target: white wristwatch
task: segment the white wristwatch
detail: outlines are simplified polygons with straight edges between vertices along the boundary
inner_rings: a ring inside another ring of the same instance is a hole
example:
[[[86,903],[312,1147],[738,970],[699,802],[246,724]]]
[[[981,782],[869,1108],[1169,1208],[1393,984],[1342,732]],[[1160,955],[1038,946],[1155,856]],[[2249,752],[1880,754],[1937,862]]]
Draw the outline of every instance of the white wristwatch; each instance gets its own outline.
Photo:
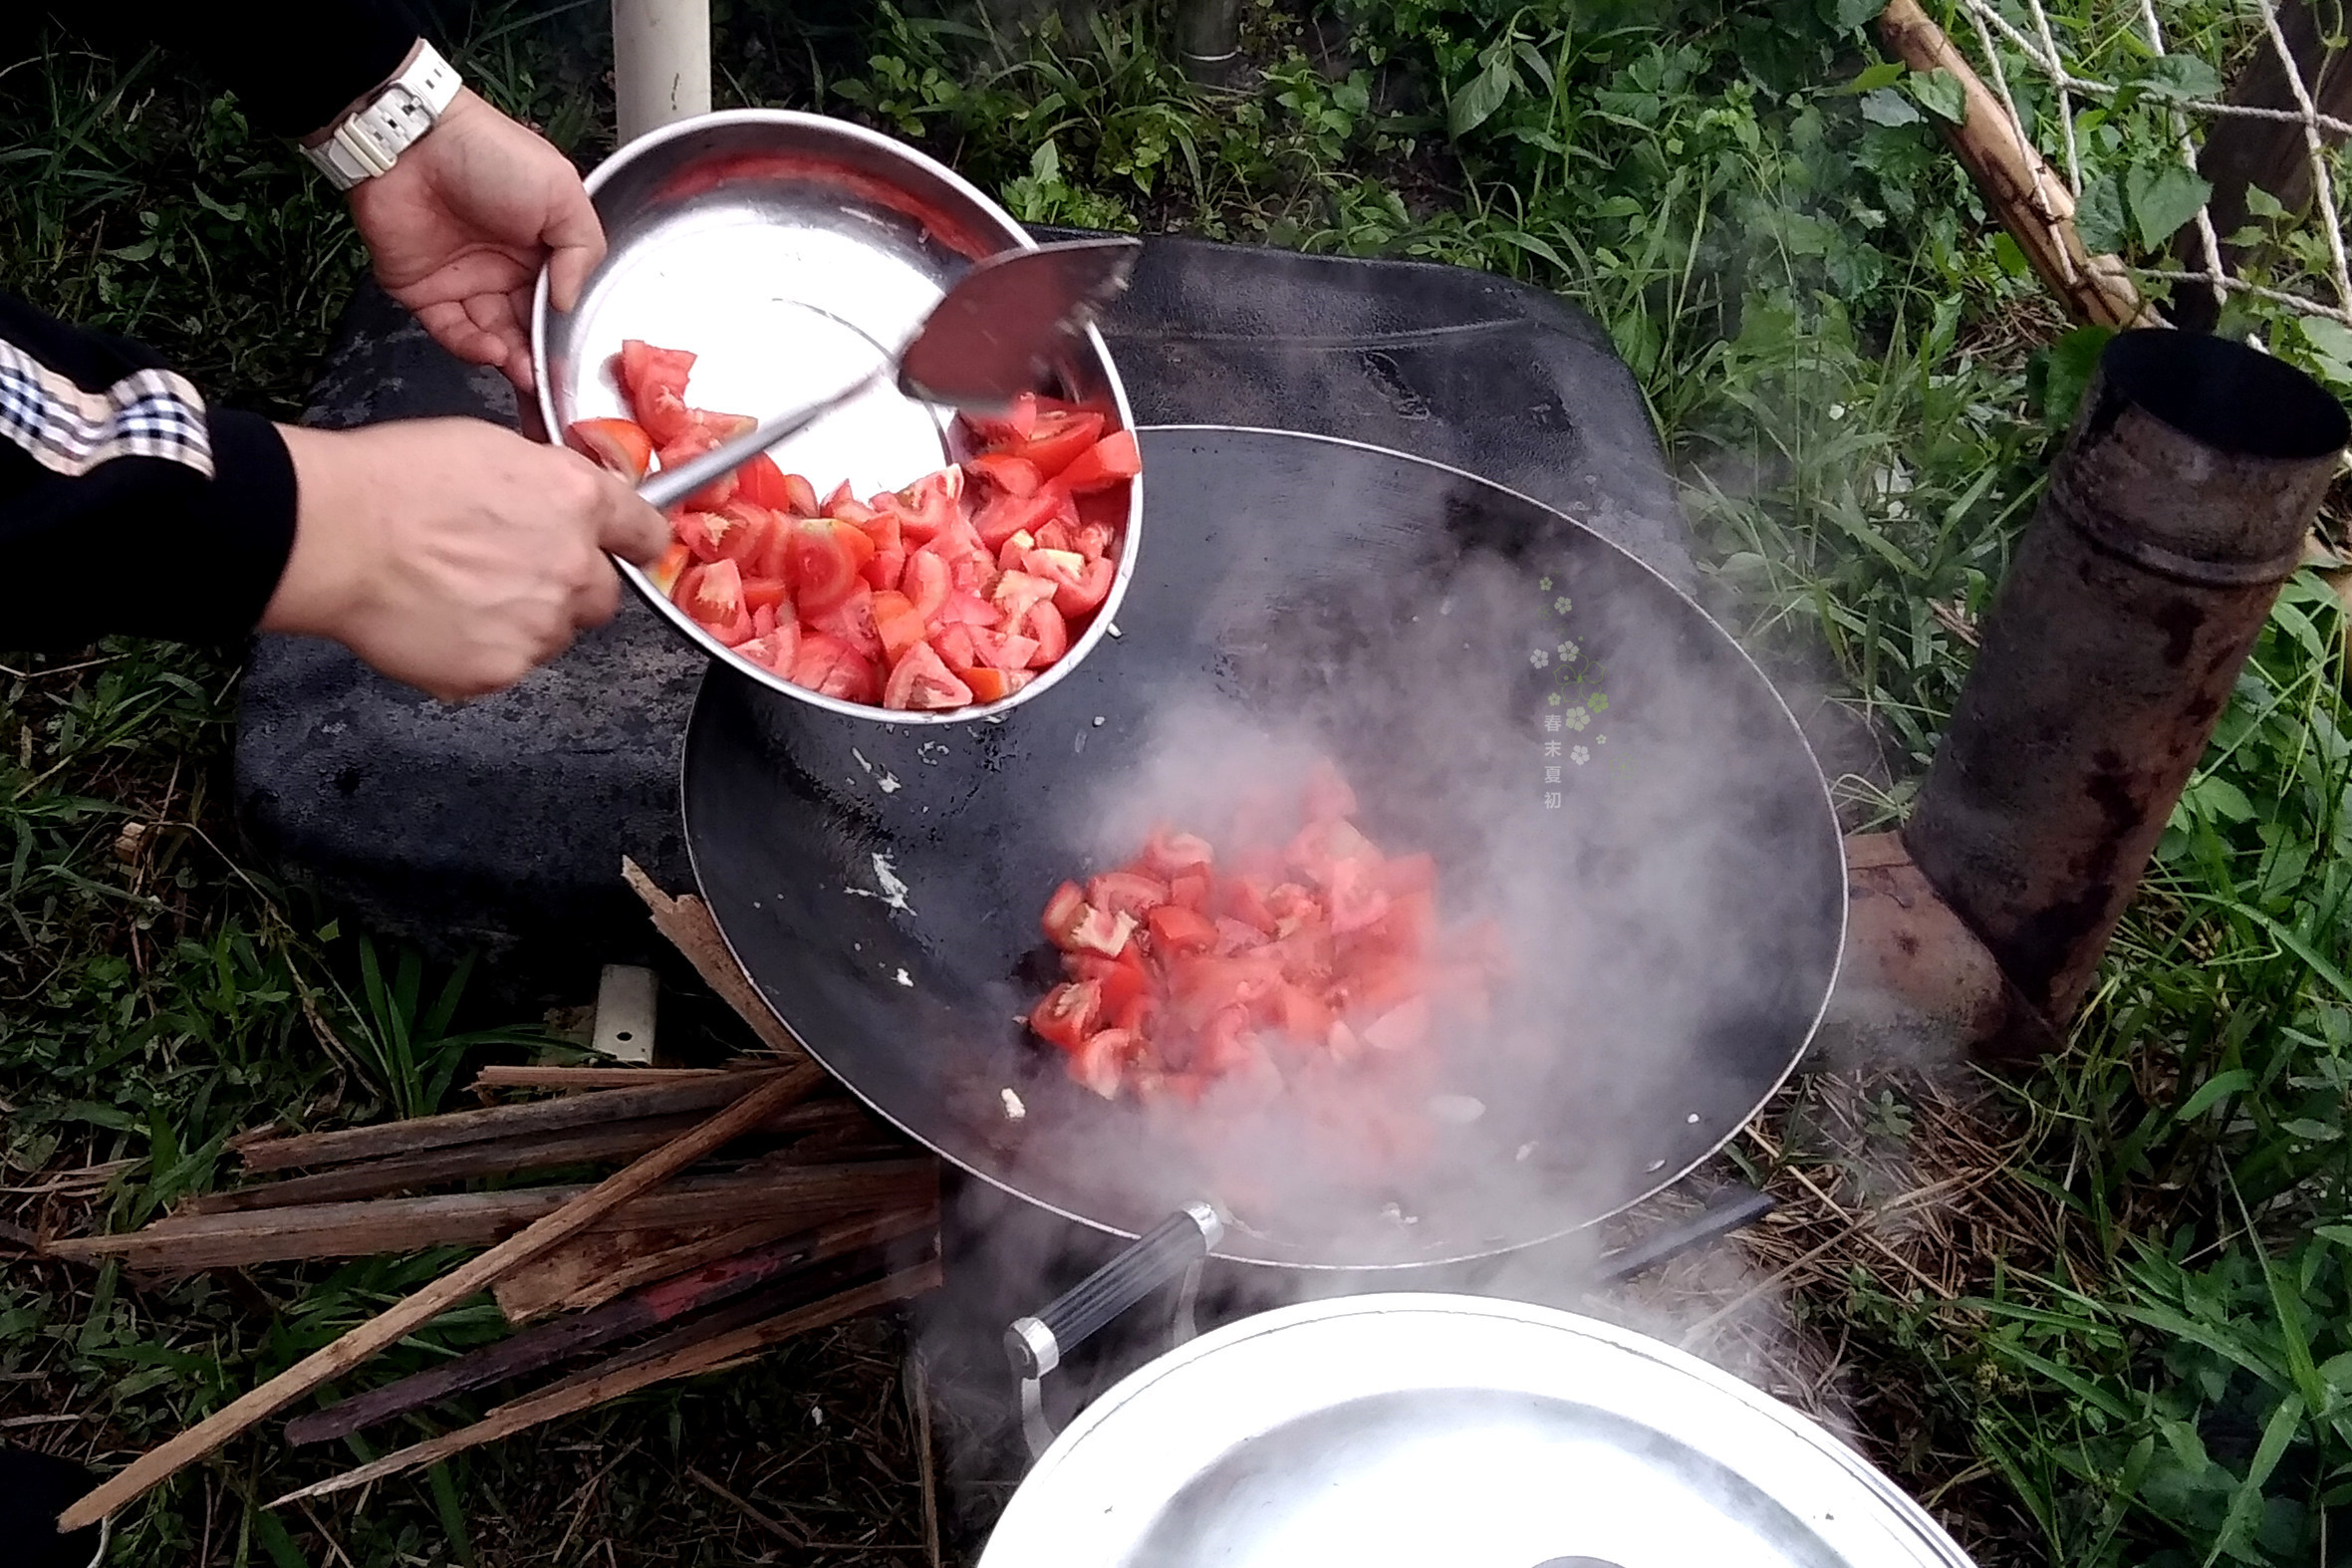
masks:
[[[399,154],[433,128],[463,85],[455,71],[428,43],[420,43],[414,59],[368,104],[343,119],[326,141],[302,150],[341,192],[391,170]]]

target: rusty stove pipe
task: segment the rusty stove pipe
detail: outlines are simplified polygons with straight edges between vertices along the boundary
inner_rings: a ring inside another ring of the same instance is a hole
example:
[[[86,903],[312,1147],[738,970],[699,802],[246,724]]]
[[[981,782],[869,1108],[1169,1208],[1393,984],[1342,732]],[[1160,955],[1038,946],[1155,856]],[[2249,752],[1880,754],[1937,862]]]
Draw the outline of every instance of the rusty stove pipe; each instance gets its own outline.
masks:
[[[2345,410],[2308,376],[2230,340],[2170,331],[2132,331],[2112,340],[1980,634],[1981,649],[1902,837],[1914,863],[1992,954],[2022,997],[2061,1025],[2087,994],[2099,959],[2211,735],[2332,478],[2348,433]]]

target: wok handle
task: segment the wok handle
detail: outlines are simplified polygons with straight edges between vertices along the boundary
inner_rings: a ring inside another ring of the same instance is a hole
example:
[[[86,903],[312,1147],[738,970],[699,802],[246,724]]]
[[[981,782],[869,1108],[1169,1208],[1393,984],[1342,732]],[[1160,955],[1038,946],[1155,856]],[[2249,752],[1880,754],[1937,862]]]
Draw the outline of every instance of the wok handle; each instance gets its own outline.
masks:
[[[1601,1258],[1595,1282],[1616,1284],[1758,1221],[1775,1208],[1776,1200],[1769,1194],[1735,1181],[1714,1193],[1699,1212],[1683,1222],[1666,1228]]]
[[[1038,1313],[1015,1320],[1006,1330],[1005,1347],[1014,1371],[1020,1380],[1024,1423],[1033,1456],[1050,1443],[1053,1435],[1043,1416],[1040,1381],[1059,1366],[1065,1354],[1128,1311],[1156,1289],[1200,1264],[1223,1235],[1223,1220],[1211,1204],[1196,1201],[1179,1210]]]

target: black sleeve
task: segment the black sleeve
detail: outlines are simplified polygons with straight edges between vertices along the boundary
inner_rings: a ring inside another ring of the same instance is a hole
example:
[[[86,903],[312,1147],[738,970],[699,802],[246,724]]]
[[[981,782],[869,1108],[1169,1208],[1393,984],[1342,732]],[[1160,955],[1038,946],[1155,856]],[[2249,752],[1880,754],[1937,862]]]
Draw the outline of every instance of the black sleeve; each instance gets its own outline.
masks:
[[[116,0],[110,4],[53,0],[50,13],[61,25],[118,54],[157,43],[200,59],[237,97],[252,125],[277,135],[300,137],[322,129],[350,104],[392,76],[422,32],[403,0],[225,0],[207,5],[194,0]]]
[[[76,648],[109,633],[132,633],[196,642],[235,640],[253,630],[274,591],[293,545],[297,495],[292,462],[277,428],[259,415],[207,407],[193,387],[136,345],[69,327],[0,293],[0,648],[52,651]]]

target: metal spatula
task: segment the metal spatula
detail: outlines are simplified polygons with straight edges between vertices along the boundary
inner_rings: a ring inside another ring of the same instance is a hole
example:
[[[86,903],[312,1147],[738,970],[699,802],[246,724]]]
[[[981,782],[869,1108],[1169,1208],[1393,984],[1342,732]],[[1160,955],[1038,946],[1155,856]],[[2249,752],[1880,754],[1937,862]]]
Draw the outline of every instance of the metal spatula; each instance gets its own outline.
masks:
[[[1000,407],[1036,386],[1047,358],[1062,340],[1081,333],[1097,313],[1124,293],[1141,247],[1133,238],[1103,238],[1059,243],[987,257],[958,278],[897,358],[815,404],[770,419],[747,433],[685,463],[652,474],[637,487],[642,498],[664,510],[857,397],[894,371],[899,389],[911,397],[974,410]]]

